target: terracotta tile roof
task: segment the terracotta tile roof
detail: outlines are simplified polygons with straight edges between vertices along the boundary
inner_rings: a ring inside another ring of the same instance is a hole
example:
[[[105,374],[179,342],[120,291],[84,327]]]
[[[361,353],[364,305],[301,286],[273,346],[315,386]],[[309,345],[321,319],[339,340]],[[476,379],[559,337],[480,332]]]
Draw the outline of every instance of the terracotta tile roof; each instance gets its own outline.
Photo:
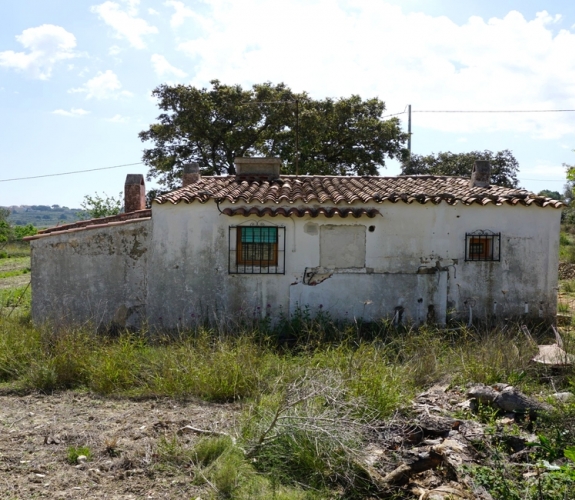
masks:
[[[415,202],[422,204],[430,203],[437,204],[444,202],[453,205],[460,203],[466,205],[501,205],[505,204],[560,208],[564,206],[562,202],[545,197],[538,196],[525,190],[494,186],[469,188],[469,178],[438,176],[356,177],[346,176],[282,176],[276,180],[256,179],[239,179],[234,176],[202,177],[194,183],[156,198],[153,202],[161,204],[170,202],[176,204],[180,202],[191,203],[196,200],[203,203],[213,199],[238,203],[313,204],[360,204],[374,201],[378,203],[389,202],[396,203],[400,201],[409,204]],[[238,209],[234,210],[227,215],[239,214]]]
[[[263,207],[262,209],[256,207],[246,208],[241,207],[239,208],[226,208],[222,210],[222,213],[229,216],[246,216],[255,215],[260,217],[269,216],[273,217],[280,215],[287,217],[293,216],[300,217],[308,215],[312,217],[317,217],[321,215],[331,218],[337,215],[343,218],[351,216],[355,218],[359,218],[365,215],[370,218],[374,218],[381,213],[377,210],[372,208],[366,209],[361,207],[351,208],[328,207],[312,208],[313,207],[299,208],[294,207],[288,208]]]
[[[87,220],[56,226],[38,231],[37,235],[25,238],[26,240],[36,239],[40,236],[49,234],[81,229],[101,227],[101,226],[120,223],[138,219],[145,219],[151,217],[151,208],[127,213],[122,213],[117,215]]]

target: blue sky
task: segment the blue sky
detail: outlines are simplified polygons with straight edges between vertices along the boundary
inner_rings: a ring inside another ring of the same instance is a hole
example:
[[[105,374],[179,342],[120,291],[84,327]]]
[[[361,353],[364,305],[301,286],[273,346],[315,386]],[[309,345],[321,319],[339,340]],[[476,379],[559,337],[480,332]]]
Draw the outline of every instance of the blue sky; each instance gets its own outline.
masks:
[[[22,0],[4,3],[0,24],[0,180],[140,162],[144,146],[137,136],[160,114],[150,92],[163,82],[205,86],[213,79],[246,86],[265,81],[284,82],[297,91],[307,90],[313,97],[360,95],[365,98],[377,96],[386,102],[388,113],[402,112],[409,103],[413,108],[413,152],[420,154],[443,151],[512,150],[521,165],[520,185],[535,192],[544,189],[561,190],[565,179],[563,163],[575,164],[575,113],[503,114],[426,114],[420,110],[476,110],[575,109],[575,2],[530,0],[467,1],[463,0],[205,0],[92,0]],[[85,195],[97,192],[118,196],[127,173],[147,173],[144,165],[73,175],[0,183],[0,205],[59,204],[77,208]],[[396,175],[400,167],[391,161],[381,174]]]

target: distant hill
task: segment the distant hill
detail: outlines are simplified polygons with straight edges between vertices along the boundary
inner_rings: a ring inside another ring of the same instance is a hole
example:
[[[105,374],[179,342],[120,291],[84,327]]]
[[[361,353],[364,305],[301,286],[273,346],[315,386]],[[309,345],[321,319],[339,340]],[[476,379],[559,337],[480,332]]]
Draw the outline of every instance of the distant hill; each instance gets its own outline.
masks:
[[[54,205],[50,206],[44,205],[23,205],[19,206],[1,207],[10,210],[10,215],[8,219],[13,225],[22,226],[31,224],[38,228],[44,228],[73,222],[84,218],[82,209],[74,208],[71,209],[64,206]]]

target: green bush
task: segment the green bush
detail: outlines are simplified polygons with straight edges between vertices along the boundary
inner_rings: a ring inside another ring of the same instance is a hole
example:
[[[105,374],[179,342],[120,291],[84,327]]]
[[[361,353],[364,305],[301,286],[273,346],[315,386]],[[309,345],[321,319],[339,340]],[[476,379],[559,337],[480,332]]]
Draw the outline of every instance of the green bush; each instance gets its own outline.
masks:
[[[85,456],[88,462],[92,459],[92,453],[89,447],[84,446],[78,447],[72,446],[67,449],[67,461],[72,465],[77,464],[79,456]]]

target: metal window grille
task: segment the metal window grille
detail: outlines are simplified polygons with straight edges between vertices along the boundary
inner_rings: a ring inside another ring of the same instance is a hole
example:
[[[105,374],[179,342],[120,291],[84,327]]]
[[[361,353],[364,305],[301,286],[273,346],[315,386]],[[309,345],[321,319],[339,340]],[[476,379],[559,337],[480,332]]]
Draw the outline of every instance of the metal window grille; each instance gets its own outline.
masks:
[[[495,233],[491,231],[483,230],[479,230],[474,232],[466,234],[465,261],[500,261],[500,249],[501,233]]]
[[[233,226],[229,228],[229,274],[285,274],[285,227],[275,226],[261,226],[254,224],[247,226]]]

